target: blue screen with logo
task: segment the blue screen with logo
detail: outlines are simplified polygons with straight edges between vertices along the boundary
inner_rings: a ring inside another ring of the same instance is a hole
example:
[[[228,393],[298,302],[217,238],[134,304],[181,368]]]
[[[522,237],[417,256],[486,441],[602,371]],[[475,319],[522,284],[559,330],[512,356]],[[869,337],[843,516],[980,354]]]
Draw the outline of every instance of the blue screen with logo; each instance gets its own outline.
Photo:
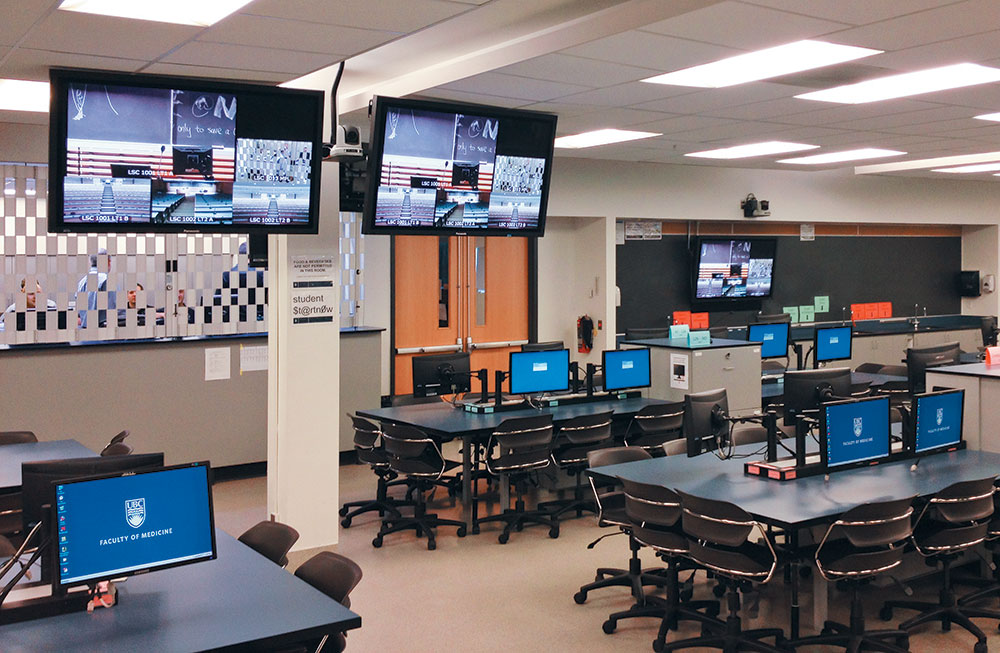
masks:
[[[104,579],[131,574],[138,571],[214,558],[214,535],[207,465],[201,464],[117,477],[55,484],[59,584],[70,585],[96,579]]]
[[[568,349],[532,352],[511,352],[510,357],[510,391],[514,394],[527,394],[567,390],[569,386],[569,353]]]
[[[915,396],[916,405],[915,450],[918,453],[959,443],[962,437],[963,390]]]
[[[847,359],[851,358],[851,342],[852,330],[850,326],[816,329],[815,358],[816,362]]]
[[[650,349],[628,349],[626,350],[611,350],[603,352],[604,386],[605,390],[610,391],[632,388],[642,388],[647,387],[651,384],[650,371]]]
[[[748,341],[762,343],[761,350],[761,358],[768,358],[783,357],[787,355],[790,323],[775,323],[773,324],[754,324],[749,326],[748,333]]]
[[[826,463],[828,468],[886,457],[890,454],[889,407],[889,397],[880,397],[872,399],[833,403],[824,406],[824,419],[826,447]]]

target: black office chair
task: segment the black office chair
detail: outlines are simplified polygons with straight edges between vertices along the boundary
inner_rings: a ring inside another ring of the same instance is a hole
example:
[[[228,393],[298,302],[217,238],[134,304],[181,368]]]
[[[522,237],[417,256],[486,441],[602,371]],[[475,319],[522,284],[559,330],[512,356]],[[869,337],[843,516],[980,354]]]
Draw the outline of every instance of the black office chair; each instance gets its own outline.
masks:
[[[958,604],[951,576],[951,564],[964,552],[983,542],[987,538],[988,524],[994,509],[993,499],[995,476],[982,479],[956,483],[940,491],[925,504],[915,525],[912,540],[916,550],[934,564],[940,563],[942,570],[942,586],[937,603],[902,600],[887,600],[879,613],[883,620],[890,620],[894,609],[899,608],[919,611],[918,615],[898,625],[900,630],[909,631],[927,622],[940,621],[944,630],[949,630],[952,624],[959,625],[977,638],[974,653],[984,653],[988,650],[985,633],[972,622],[970,618],[988,618],[1000,621],[1000,610],[991,610]]]
[[[385,535],[413,528],[418,536],[427,535],[427,550],[434,550],[436,546],[435,528],[439,526],[456,526],[458,538],[466,535],[466,526],[464,522],[439,518],[426,512],[427,493],[433,490],[434,486],[442,484],[445,472],[458,467],[460,463],[445,459],[437,442],[422,431],[413,427],[386,423],[381,426],[382,437],[390,468],[397,474],[407,478],[415,504],[413,516],[383,517],[382,525],[372,543],[375,548],[381,547]]]
[[[958,363],[961,351],[959,342],[955,341],[934,346],[918,348],[908,348],[906,352],[906,364],[910,396],[925,392],[926,382],[926,368]]]
[[[689,541],[689,557],[701,566],[715,573],[726,591],[729,613],[725,621],[716,618],[704,623],[702,636],[664,644],[664,628],[652,647],[657,652],[699,647],[716,648],[728,651],[735,651],[742,647],[770,653],[781,653],[784,640],[783,630],[777,628],[742,630],[740,615],[740,591],[749,583],[767,583],[772,577],[777,565],[777,555],[764,527],[748,513],[734,504],[698,497],[678,491],[681,501],[683,530]],[[755,528],[764,541],[763,545],[750,541]],[[760,640],[767,637],[775,637],[775,646],[768,645]]]
[[[29,431],[0,431],[0,445],[32,443],[38,442],[37,438],[33,432]]]
[[[1000,595],[1000,492],[994,491],[994,513],[988,525],[985,547],[991,554],[991,562],[989,566],[991,570],[990,576],[985,578],[975,577],[968,577],[956,578],[955,582],[964,585],[970,585],[980,588],[960,598],[957,603],[961,606],[973,605],[985,599]]]
[[[295,576],[299,578],[349,609],[351,605],[349,594],[359,583],[363,575],[360,566],[347,557],[328,551],[323,551],[310,558],[296,569]],[[346,647],[346,633],[340,632],[330,636],[325,635],[316,644],[315,651],[330,651],[337,653],[344,651]]]
[[[850,626],[830,621],[825,622],[822,634],[786,642],[788,648],[825,645],[843,647],[849,651],[878,650],[899,653],[908,650],[908,634],[902,630],[867,631],[859,590],[876,576],[899,566],[902,561],[906,542],[912,534],[911,518],[913,497],[861,505],[847,511],[829,526],[815,554],[816,567],[823,578],[829,582],[842,582],[851,590]],[[889,639],[895,646],[884,641]]]
[[[595,581],[582,586],[574,596],[574,601],[579,604],[585,603],[589,592],[600,588],[618,586],[629,587],[637,602],[644,603],[644,584],[662,588],[667,581],[658,569],[643,569],[639,554],[641,546],[632,534],[632,526],[625,511],[625,496],[620,482],[603,479],[596,481],[592,476],[590,480],[599,510],[598,527],[616,526],[623,534],[628,536],[631,555],[627,569],[611,568],[597,568]],[[588,454],[588,466],[592,468],[650,459],[651,455],[641,447],[612,447],[593,451]],[[603,535],[587,546],[589,550],[609,535]]]
[[[118,456],[129,455],[133,452],[133,448],[129,445],[123,442],[118,442],[107,445],[100,453],[101,456]]]
[[[575,511],[577,517],[582,516],[584,510],[597,514],[598,509],[593,499],[585,498],[582,476],[588,465],[588,454],[592,451],[610,446],[612,442],[611,429],[613,410],[600,413],[573,418],[562,425],[554,437],[552,459],[559,468],[575,478],[572,498],[545,502],[538,505],[540,509],[551,511],[553,516],[557,519],[570,512]]]
[[[387,514],[393,517],[400,517],[399,507],[414,505],[411,501],[399,500],[388,496],[388,487],[399,484],[405,484],[405,480],[393,482],[397,475],[389,466],[388,457],[378,441],[382,433],[376,424],[360,417],[348,414],[354,429],[353,445],[358,461],[369,465],[377,477],[377,487],[375,499],[345,502],[340,509],[341,525],[345,528],[350,528],[353,517],[376,510],[381,518]]]
[[[505,476],[514,487],[516,496],[514,509],[505,505],[501,513],[477,519],[477,525],[497,521],[504,522],[504,528],[497,540],[502,544],[508,543],[511,530],[522,530],[525,524],[537,524],[549,527],[549,536],[556,539],[559,534],[559,523],[557,518],[541,508],[530,511],[525,509],[524,495],[527,484],[538,471],[552,464],[551,456],[553,435],[552,414],[542,414],[505,420],[492,432],[487,448],[486,467],[489,473],[500,479],[501,483],[507,482]]]
[[[681,437],[683,424],[683,402],[668,402],[670,403],[654,404],[645,407],[635,414],[625,432],[624,441],[627,447],[641,447],[653,456],[662,455],[664,443]]]
[[[288,564],[287,554],[299,537],[299,533],[293,528],[280,522],[272,521],[261,521],[247,530],[239,536],[238,540],[283,568]]]
[[[634,605],[627,610],[611,614],[601,627],[608,635],[614,632],[619,621],[639,617],[652,617],[661,619],[660,629],[653,645],[654,650],[662,648],[667,632],[672,629],[676,630],[680,621],[693,620],[708,626],[714,623],[719,611],[719,602],[709,600],[690,601],[692,590],[690,581],[684,588],[678,579],[681,569],[695,569],[685,557],[689,551],[689,542],[680,525],[681,515],[680,498],[676,492],[660,485],[647,484],[621,478],[625,497],[625,512],[632,530],[632,536],[639,546],[649,546],[665,561],[665,598],[639,595]]]
[[[669,338],[669,327],[649,327],[645,328],[625,328],[625,341],[636,340]]]

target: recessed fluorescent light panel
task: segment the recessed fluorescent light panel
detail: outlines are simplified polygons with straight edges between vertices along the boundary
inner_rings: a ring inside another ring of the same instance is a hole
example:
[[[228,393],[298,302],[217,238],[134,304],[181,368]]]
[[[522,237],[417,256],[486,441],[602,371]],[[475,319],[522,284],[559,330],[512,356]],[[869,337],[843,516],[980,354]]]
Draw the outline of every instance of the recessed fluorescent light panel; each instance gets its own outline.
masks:
[[[720,88],[770,78],[858,59],[881,53],[880,50],[809,40],[803,40],[744,54],[641,80],[649,83],[708,88]]]
[[[1000,81],[1000,69],[969,63],[962,63],[942,67],[890,76],[794,96],[801,99],[850,104],[855,104],[879,101],[993,82]]]
[[[202,27],[210,26],[251,2],[251,0],[172,0],[168,2],[160,2],[129,0],[63,0],[58,9],[64,10],[126,18],[198,26]]]
[[[818,165],[877,158],[903,155],[907,152],[875,148],[863,148],[852,150],[836,152],[779,160],[778,163],[810,165]]]
[[[615,129],[609,128],[573,135],[556,138],[554,145],[557,148],[576,149],[629,141],[654,137],[662,135],[661,133],[656,133]]]
[[[820,147],[815,145],[776,141],[748,144],[713,150],[689,153],[684,155],[691,157],[721,159],[734,159],[776,154],[814,149]]]
[[[1000,121],[1000,113],[992,113],[988,114],[984,114],[973,117],[976,119],[992,121]]]
[[[953,173],[962,174],[966,174],[997,171],[1000,170],[1000,163],[986,163],[984,164],[979,164],[962,166],[947,168],[940,168],[932,169],[933,172]]]
[[[0,110],[48,112],[50,99],[49,83],[33,81],[5,79],[0,79]]]

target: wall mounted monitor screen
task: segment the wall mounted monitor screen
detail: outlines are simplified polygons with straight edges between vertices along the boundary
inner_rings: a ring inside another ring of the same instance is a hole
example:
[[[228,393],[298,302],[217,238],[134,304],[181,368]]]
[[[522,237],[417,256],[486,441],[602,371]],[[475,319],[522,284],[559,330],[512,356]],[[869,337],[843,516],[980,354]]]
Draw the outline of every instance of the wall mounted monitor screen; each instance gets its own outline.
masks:
[[[214,559],[216,551],[209,463],[196,463],[150,471],[53,483],[52,503],[56,518],[54,522],[59,564],[55,582],[61,586],[69,586]]]
[[[852,329],[849,325],[844,327],[819,328],[815,329],[814,352],[814,359],[817,364],[821,362],[850,359],[852,355]]]
[[[556,125],[555,115],[485,106],[432,101],[375,97],[363,229],[368,234],[456,234],[542,236],[544,231]]]
[[[317,233],[318,219],[323,93],[244,83],[233,83],[191,78],[55,69],[51,73],[49,232],[182,231]]]
[[[696,245],[694,277],[694,300],[744,300],[770,297],[772,293],[772,279],[777,241],[773,239],[731,238],[701,238]]]
[[[551,351],[525,352],[510,352],[510,393],[515,394],[531,394],[569,390],[569,349]]]
[[[869,464],[890,455],[890,417],[888,397],[874,397],[865,399],[833,402],[825,404],[821,412],[821,457],[827,468],[840,468],[861,464]]]
[[[914,453],[924,453],[946,449],[958,445],[962,439],[964,390],[949,390],[918,395],[914,397],[915,428]]]
[[[634,388],[643,388],[651,386],[650,359],[650,351],[647,347],[639,349],[609,350],[602,352],[602,366],[604,373],[604,389],[608,392]]]
[[[788,355],[788,344],[790,324],[786,322],[759,324],[752,324],[748,326],[748,341],[761,343],[761,358],[773,358],[784,357]]]

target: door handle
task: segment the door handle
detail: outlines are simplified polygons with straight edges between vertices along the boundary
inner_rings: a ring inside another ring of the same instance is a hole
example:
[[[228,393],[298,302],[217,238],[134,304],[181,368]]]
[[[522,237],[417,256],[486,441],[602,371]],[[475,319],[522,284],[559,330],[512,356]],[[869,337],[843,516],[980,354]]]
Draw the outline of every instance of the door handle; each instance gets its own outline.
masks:
[[[518,346],[528,343],[528,340],[505,341],[478,343],[473,343],[470,338],[469,346],[470,350],[500,348]]]
[[[457,345],[445,345],[421,347],[396,348],[395,353],[400,354],[436,353],[441,352],[461,351],[461,345],[455,344]]]

